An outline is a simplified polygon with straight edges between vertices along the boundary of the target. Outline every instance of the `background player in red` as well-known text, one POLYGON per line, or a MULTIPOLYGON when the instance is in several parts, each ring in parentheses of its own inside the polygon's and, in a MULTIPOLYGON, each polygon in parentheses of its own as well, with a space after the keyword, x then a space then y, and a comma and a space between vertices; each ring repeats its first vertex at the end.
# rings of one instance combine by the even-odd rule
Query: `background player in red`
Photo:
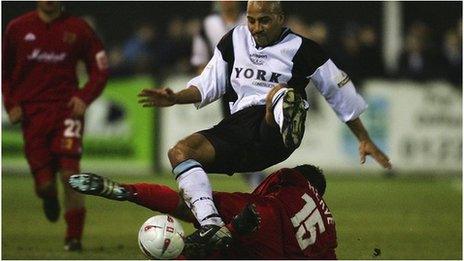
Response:
POLYGON ((9 23, 3 37, 2 80, 3 101, 11 123, 21 123, 24 138, 25 154, 34 178, 36 194, 42 199, 46 217, 53 223, 59 219, 60 207, 57 196, 56 173, 60 172, 64 187, 64 216, 67 226, 65 241, 65 249, 71 251, 82 250, 81 241, 85 217, 84 197, 70 189, 66 181, 71 174, 78 172, 82 149, 82 138, 84 126, 84 114, 87 107, 102 92, 107 80, 107 58, 101 42, 91 28, 81 19, 64 13, 60 2, 38 1, 36 11, 29 12, 15 19, 9 23), (79 59, 85 62, 89 80, 82 89, 79 89, 76 68, 79 59))
MULTIPOLYGON (((226 259, 336 259, 335 250, 337 244, 335 224, 332 214, 322 198, 325 192, 326 184, 324 176, 319 168, 311 165, 304 165, 291 169, 285 168, 277 171, 268 176, 252 193, 239 193, 213 192, 213 199, 228 228, 232 233, 234 241, 231 247, 220 253, 215 252, 208 254, 209 258, 226 259), (258 218, 252 217, 258 215, 260 220, 259 229, 251 233, 258 223, 258 218)), ((177 192, 164 185, 143 183, 135 184, 120 184, 95 174, 84 173, 71 176, 69 182, 76 191, 87 194, 100 196, 115 200, 127 200, 162 213, 166 213, 183 220, 196 223, 196 220, 177 192)), ((202 251, 202 245, 200 241, 196 249, 190 249, 186 254, 190 257, 195 253, 191 250, 202 251)), ((215 243, 213 237, 208 246, 215 243)))

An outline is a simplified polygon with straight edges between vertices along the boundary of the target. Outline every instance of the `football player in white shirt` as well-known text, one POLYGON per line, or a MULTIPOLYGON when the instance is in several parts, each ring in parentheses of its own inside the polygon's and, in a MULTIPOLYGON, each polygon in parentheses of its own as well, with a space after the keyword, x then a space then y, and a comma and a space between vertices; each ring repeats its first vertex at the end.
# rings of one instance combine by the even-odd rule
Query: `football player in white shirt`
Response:
MULTIPOLYGON (((214 7, 218 12, 209 15, 203 20, 201 28, 198 34, 193 37, 192 54, 190 61, 200 74, 211 58, 217 45, 223 36, 237 25, 245 25, 247 21, 245 13, 240 11, 240 1, 214 1, 214 7)), ((242 173, 243 177, 252 189, 256 188, 265 178, 265 174, 262 172, 254 172, 250 173, 242 173)), ((222 115, 224 118, 230 116, 230 110, 229 103, 226 97, 221 97, 221 103, 222 115)))
POLYGON ((359 150, 361 165, 365 162, 366 156, 370 155, 384 168, 392 168, 389 159, 372 141, 359 118, 360 114, 367 108, 367 104, 357 92, 349 77, 335 65, 318 44, 294 33, 283 25, 285 19, 280 2, 272 1, 249 1, 247 7, 247 26, 237 26, 224 36, 215 49, 213 56, 201 74, 190 81, 185 89, 175 93, 170 88, 141 90, 139 102, 145 107, 166 107, 178 104, 194 104, 200 108, 224 96, 229 100, 232 115, 211 128, 193 134, 179 141, 168 153, 175 177, 186 203, 192 210, 201 228, 185 239, 186 247, 200 248, 210 246, 217 248, 227 247, 231 242, 231 237, 212 200, 212 189, 206 173, 224 173, 247 172, 261 170, 285 160, 299 146, 304 133, 307 104, 304 90, 310 79, 332 108, 341 121, 345 122, 359 141, 359 150))

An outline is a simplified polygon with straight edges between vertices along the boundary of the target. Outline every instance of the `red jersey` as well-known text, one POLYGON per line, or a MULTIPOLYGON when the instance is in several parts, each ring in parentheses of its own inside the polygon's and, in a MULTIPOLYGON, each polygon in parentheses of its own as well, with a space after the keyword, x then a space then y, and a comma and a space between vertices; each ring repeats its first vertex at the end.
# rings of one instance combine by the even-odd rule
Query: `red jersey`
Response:
POLYGON ((258 231, 246 237, 238 237, 238 249, 233 249, 227 258, 294 259, 336 259, 335 250, 337 244, 335 223, 330 210, 314 188, 303 175, 292 169, 282 169, 267 177, 252 194, 242 193, 228 193, 214 192, 214 201, 221 215, 226 223, 230 222, 234 215, 240 212, 247 203, 255 203, 261 216, 261 224, 258 231))
POLYGON ((82 99, 86 104, 90 104, 102 91, 108 76, 108 62, 102 43, 93 31, 84 20, 67 14, 63 14, 52 22, 46 23, 39 18, 37 10, 18 17, 9 23, 3 38, 2 59, 2 92, 5 106, 7 111, 16 105, 25 105, 29 103, 44 102, 58 102, 69 101, 72 96, 76 96, 82 99), (79 90, 76 69, 78 60, 84 60, 89 78, 83 89, 79 90))

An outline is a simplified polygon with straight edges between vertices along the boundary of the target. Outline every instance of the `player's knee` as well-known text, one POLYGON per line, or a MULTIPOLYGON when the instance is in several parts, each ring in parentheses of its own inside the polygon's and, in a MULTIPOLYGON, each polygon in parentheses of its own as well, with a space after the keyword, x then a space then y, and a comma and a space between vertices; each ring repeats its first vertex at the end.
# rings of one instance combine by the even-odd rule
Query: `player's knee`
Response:
POLYGON ((50 181, 51 182, 48 182, 36 185, 35 188, 36 195, 40 198, 46 198, 51 196, 56 195, 56 188, 54 182, 50 181))
POLYGON ((280 89, 284 88, 288 88, 288 86, 286 84, 280 83, 276 85, 268 92, 268 93, 266 97, 266 105, 268 108, 272 107, 272 99, 273 101, 274 96, 280 89))
POLYGON ((178 142, 177 144, 168 151, 168 157, 170 161, 170 162, 173 167, 186 160, 191 158, 191 152, 190 154, 191 149, 188 145, 182 142, 178 142))
POLYGON ((46 167, 41 169, 33 171, 34 175, 34 184, 36 195, 41 198, 49 197, 54 195, 56 194, 56 190, 55 177, 53 170, 50 168, 46 167))

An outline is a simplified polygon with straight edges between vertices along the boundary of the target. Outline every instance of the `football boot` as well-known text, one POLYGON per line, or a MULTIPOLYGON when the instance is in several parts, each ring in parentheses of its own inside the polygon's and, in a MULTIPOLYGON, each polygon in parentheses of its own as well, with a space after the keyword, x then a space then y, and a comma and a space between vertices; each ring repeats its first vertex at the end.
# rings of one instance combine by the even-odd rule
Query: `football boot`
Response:
POLYGON ((290 88, 285 92, 283 98, 283 102, 282 106, 283 114, 283 123, 281 133, 282 133, 283 141, 286 147, 293 150, 299 147, 303 137, 305 129, 305 123, 307 111, 309 109, 309 105, 294 89, 290 88))
POLYGON ((113 181, 108 178, 100 176, 96 174, 90 173, 80 173, 78 174, 71 175, 68 181, 71 187, 76 191, 85 194, 90 195, 94 195, 103 197, 114 200, 123 201, 128 200, 132 193, 118 183, 113 181))
POLYGON ((230 231, 226 226, 210 225, 204 225, 186 238, 185 243, 184 252, 188 258, 200 258, 205 257, 212 252, 218 250, 224 250, 230 247, 232 243, 232 236, 230 231))
POLYGON ((70 238, 65 240, 64 250, 72 252, 78 252, 82 251, 82 245, 80 239, 70 238))

